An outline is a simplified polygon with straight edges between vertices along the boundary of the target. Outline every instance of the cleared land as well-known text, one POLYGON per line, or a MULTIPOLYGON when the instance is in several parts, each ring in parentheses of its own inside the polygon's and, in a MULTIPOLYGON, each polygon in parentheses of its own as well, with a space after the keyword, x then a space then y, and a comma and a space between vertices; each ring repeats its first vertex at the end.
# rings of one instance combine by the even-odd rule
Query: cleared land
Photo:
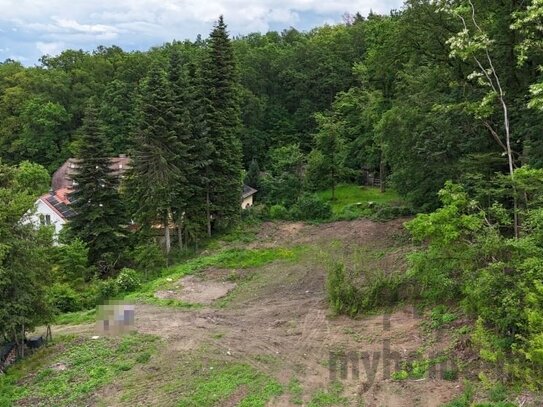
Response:
POLYGON ((136 334, 127 337, 90 339, 95 333, 93 324, 67 325, 53 327, 58 343, 37 353, 10 372, 11 388, 4 383, 4 388, 14 392, 15 405, 164 406, 347 406, 439 406, 462 392, 461 382, 455 378, 429 377, 428 372, 437 355, 446 355, 449 339, 425 328, 425 321, 409 306, 399 307, 388 314, 367 315, 356 319, 331 315, 327 304, 325 284, 327 266, 338 259, 358 265, 366 270, 378 268, 391 273, 404 271, 404 255, 408 248, 401 220, 385 223, 357 220, 317 225, 294 223, 263 223, 249 243, 223 242, 217 250, 208 252, 191 262, 171 269, 171 273, 144 288, 133 296, 139 303, 136 309, 136 334), (421 375, 415 380, 405 378, 392 360, 387 374, 384 359, 387 347, 404 361, 419 359, 421 375), (328 362, 338 360, 341 368, 341 354, 354 352, 361 357, 358 361, 359 377, 354 377, 350 365, 347 377, 342 379, 340 368, 336 380, 332 380, 328 362), (188 304, 200 298, 200 304, 188 304), (189 279, 182 275, 194 273, 189 279))

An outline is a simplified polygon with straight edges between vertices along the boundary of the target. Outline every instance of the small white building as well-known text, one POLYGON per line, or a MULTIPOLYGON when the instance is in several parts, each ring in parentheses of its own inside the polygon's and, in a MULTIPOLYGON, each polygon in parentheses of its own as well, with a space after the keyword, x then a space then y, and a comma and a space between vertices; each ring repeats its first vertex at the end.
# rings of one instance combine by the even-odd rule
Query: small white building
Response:
POLYGON ((69 190, 65 188, 59 190, 42 195, 36 202, 34 207, 34 211, 28 214, 28 215, 24 220, 25 223, 31 223, 37 226, 54 226, 56 237, 74 213, 68 206, 70 202, 68 196, 69 190))
POLYGON ((253 206, 253 197, 258 191, 255 189, 249 186, 244 184, 243 187, 241 198, 241 209, 245 209, 249 208, 253 206))

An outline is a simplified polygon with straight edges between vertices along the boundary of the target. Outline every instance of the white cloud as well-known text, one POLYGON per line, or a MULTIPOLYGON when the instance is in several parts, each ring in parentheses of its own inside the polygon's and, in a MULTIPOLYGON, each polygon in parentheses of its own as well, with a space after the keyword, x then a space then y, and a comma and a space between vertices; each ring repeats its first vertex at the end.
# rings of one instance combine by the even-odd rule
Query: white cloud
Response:
MULTIPOLYGON (((367 14, 371 10, 384 13, 401 6, 403 0, 194 0, 0 0, 0 26, 11 31, 10 38, 15 41, 22 41, 41 51, 58 52, 61 46, 89 49, 101 44, 139 44, 143 47, 176 39, 194 38, 199 33, 205 36, 218 16, 223 14, 232 34, 244 34, 256 31, 266 31, 273 27, 295 26, 300 29, 308 29, 322 21, 339 22, 344 12, 367 14)), ((0 47, 5 49, 5 44, 0 40, 0 47)))
POLYGON ((65 48, 65 44, 61 42, 44 42, 38 41, 35 45, 38 50, 44 55, 49 55, 53 56, 58 54, 65 48))

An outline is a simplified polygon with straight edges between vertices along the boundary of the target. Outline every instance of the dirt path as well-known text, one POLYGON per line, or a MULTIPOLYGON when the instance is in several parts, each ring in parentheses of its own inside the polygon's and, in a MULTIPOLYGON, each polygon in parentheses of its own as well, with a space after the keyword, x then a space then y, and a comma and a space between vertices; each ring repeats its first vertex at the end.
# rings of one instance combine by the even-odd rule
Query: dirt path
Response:
MULTIPOLYGON (((351 405, 378 406, 439 406, 461 391, 457 382, 432 379, 417 381, 393 381, 386 372, 385 354, 387 350, 403 359, 419 351, 424 343, 420 327, 421 319, 408 307, 400 309, 387 316, 375 315, 353 320, 346 317, 334 317, 329 314, 325 291, 325 267, 316 255, 310 254, 298 263, 275 262, 252 271, 255 275, 246 283, 233 290, 225 306, 221 309, 211 304, 199 309, 183 310, 139 304, 136 309, 136 329, 140 332, 158 335, 165 339, 165 349, 156 365, 157 371, 142 371, 148 387, 152 387, 152 378, 158 382, 167 376, 159 371, 176 360, 197 351, 205 344, 226 360, 246 363, 274 376, 285 385, 295 377, 304 389, 303 403, 308 403, 313 393, 329 386, 333 377, 328 364, 331 360, 341 362, 337 355, 349 354, 361 356, 366 351, 370 359, 358 359, 359 378, 354 377, 350 368, 346 378, 341 378, 341 369, 337 374, 351 405), (270 365, 270 357, 278 362, 270 365)), ((401 220, 384 224, 361 220, 316 226, 308 226, 297 223, 265 224, 251 247, 284 246, 299 244, 316 245, 336 240, 348 248, 379 242, 383 246, 390 245, 402 230, 401 220)), ((111 385, 100 396, 100 405, 123 405, 120 388, 111 385)), ((202 273, 199 277, 214 287, 224 281, 224 274, 213 269, 202 273)), ((139 394, 136 405, 157 405, 156 395, 150 391, 139 394)), ((293 406, 288 394, 270 401, 270 406, 293 406)), ((58 331, 92 332, 92 326, 59 328, 58 331)), ((396 371, 393 360, 388 370, 396 371)), ((198 290, 202 291, 202 281, 198 280, 198 290)), ((175 405, 163 400, 159 405, 175 405)), ((384 256, 383 262, 391 261, 384 256)))

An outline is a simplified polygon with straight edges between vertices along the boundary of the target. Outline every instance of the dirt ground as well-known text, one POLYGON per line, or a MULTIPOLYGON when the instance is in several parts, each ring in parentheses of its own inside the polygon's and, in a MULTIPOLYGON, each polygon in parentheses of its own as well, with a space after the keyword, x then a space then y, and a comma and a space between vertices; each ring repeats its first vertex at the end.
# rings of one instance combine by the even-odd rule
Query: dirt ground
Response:
MULTIPOLYGON (((130 402, 123 401, 123 385, 113 384, 96 396, 95 405, 175 405, 175 394, 158 396, 154 390, 161 383, 170 379, 174 364, 182 364, 191 355, 206 347, 215 358, 247 363, 287 384, 295 377, 303 387, 303 401, 305 406, 317 390, 327 388, 335 377, 329 366, 341 354, 357 355, 358 378, 349 366, 347 377, 341 377, 341 368, 336 373, 335 378, 341 382, 350 405, 384 407, 438 406, 450 400, 462 391, 460 381, 448 381, 437 378, 396 381, 385 371, 395 372, 395 359, 407 360, 418 352, 431 353, 432 349, 446 346, 438 340, 428 341, 421 329, 421 318, 409 307, 400 308, 388 315, 372 315, 355 319, 330 315, 325 293, 326 266, 315 250, 296 263, 278 261, 250 271, 252 278, 244 278, 238 286, 225 278, 233 273, 214 269, 207 270, 196 276, 183 279, 177 292, 156 294, 203 303, 204 307, 187 310, 147 305, 136 305, 136 329, 140 332, 158 335, 164 339, 164 351, 136 373, 139 383, 145 383, 141 389, 132 390, 138 395, 130 402)), ((343 251, 363 246, 388 248, 396 246, 402 235, 403 219, 381 224, 365 220, 317 225, 305 225, 301 223, 264 223, 252 247, 305 245, 331 251, 339 250, 331 242, 340 242, 343 251)), ((269 406, 293 406, 288 393, 270 401, 269 406)), ((91 335, 92 326, 58 327, 57 332, 74 330, 91 335)), ((235 406, 241 395, 236 393, 224 405, 235 406)))

